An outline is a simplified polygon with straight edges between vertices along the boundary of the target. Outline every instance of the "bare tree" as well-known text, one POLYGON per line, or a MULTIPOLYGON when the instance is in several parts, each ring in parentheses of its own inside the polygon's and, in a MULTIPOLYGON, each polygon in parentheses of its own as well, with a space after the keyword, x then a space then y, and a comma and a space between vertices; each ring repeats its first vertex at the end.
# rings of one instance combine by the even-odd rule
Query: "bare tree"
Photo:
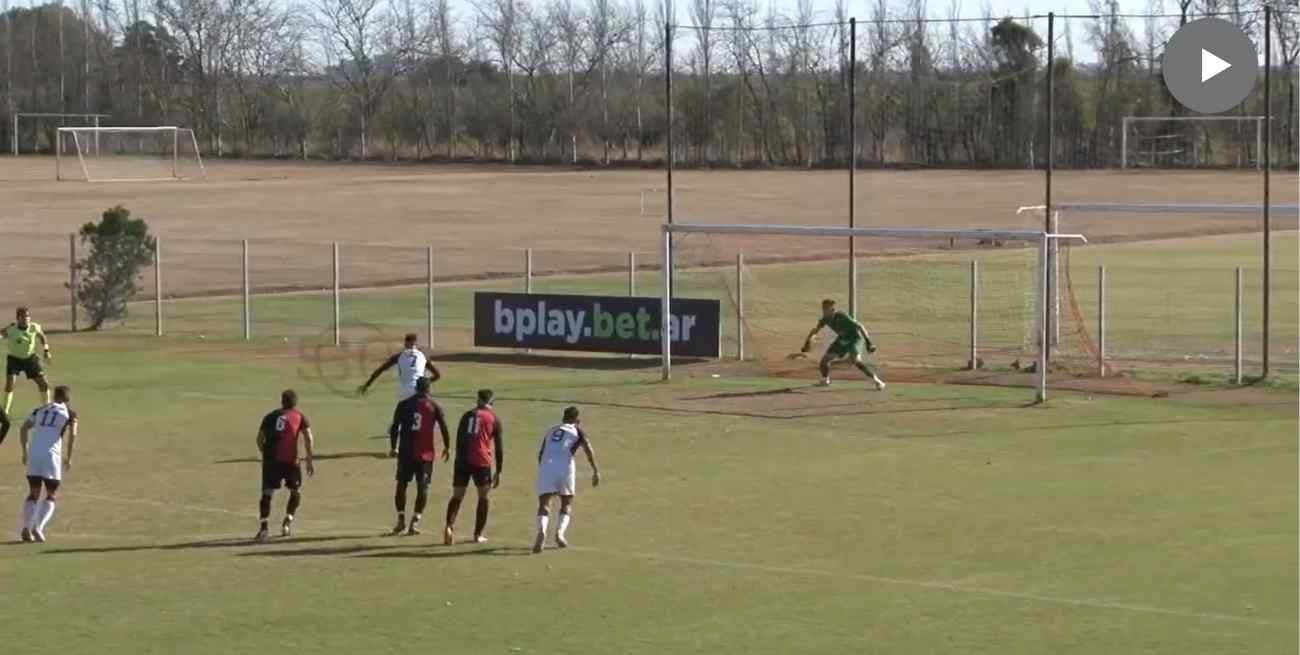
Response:
POLYGON ((510 163, 516 161, 516 104, 515 81, 513 71, 516 44, 518 40, 519 24, 519 5, 517 0, 483 0, 477 7, 481 26, 487 31, 487 37, 493 45, 507 77, 509 114, 508 156, 510 163))
POLYGON ((368 140, 370 125, 396 78, 397 68, 396 53, 385 49, 394 43, 393 20, 387 0, 315 0, 313 17, 329 69, 326 75, 350 97, 359 117, 361 158, 369 157, 368 140))
POLYGON ((696 28, 696 45, 699 58, 702 64, 702 71, 704 85, 703 106, 702 140, 699 145, 702 158, 707 161, 715 158, 712 149, 712 129, 713 125, 712 106, 712 84, 714 44, 713 29, 717 11, 717 0, 692 0, 691 10, 696 28))

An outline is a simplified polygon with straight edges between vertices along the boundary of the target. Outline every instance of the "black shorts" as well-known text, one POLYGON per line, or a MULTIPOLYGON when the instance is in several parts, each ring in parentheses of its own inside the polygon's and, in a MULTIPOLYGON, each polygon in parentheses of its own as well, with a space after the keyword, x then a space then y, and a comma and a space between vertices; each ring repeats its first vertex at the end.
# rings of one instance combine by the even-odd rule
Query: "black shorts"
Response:
POLYGON ((292 490, 300 488, 302 481, 302 470, 298 464, 287 464, 273 461, 263 462, 262 477, 262 490, 280 489, 282 483, 285 488, 292 490))
POLYGON ((60 486, 61 481, 34 476, 26 476, 26 477, 30 487, 36 487, 38 488, 43 485, 47 490, 49 492, 56 492, 60 486))
POLYGON ((433 476, 433 462, 427 462, 413 459, 399 458, 397 462, 396 473, 396 481, 403 484, 408 483, 414 479, 417 485, 426 486, 430 484, 433 476))
POLYGON ((44 377, 44 372, 43 365, 39 356, 34 355, 25 359, 21 359, 11 356, 7 357, 6 371, 8 376, 16 376, 21 373, 26 375, 27 379, 34 379, 44 377))
POLYGON ((453 478, 453 487, 466 487, 472 479, 476 487, 488 486, 492 484, 493 478, 492 468, 488 466, 474 466, 458 463, 454 469, 453 478))

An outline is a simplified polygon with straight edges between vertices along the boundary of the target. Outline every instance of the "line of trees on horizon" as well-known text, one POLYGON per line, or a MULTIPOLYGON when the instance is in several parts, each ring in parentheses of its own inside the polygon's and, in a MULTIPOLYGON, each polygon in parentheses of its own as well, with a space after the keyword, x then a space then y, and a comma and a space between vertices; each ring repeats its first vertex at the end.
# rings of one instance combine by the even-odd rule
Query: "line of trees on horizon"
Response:
MULTIPOLYGON (((866 18, 857 22, 856 60, 850 58, 849 0, 835 0, 832 20, 819 24, 811 0, 799 0, 788 15, 752 0, 685 0, 684 16, 666 0, 478 0, 456 12, 449 0, 198 0, 71 0, 79 4, 10 8, 0 0, 0 114, 7 127, 14 112, 107 113, 104 125, 193 127, 205 156, 364 159, 434 159, 634 165, 661 165, 667 148, 664 60, 670 41, 673 52, 674 161, 684 165, 743 167, 840 167, 855 157, 861 166, 1037 168, 1047 155, 1046 71, 1055 73, 1055 160, 1061 167, 1110 167, 1119 165, 1124 116, 1185 116, 1162 82, 1159 56, 1176 27, 1207 13, 1231 19, 1263 44, 1262 0, 1176 0, 1168 18, 1155 0, 1146 19, 1122 15, 1117 0, 1092 0, 1095 17, 1058 19, 1055 60, 1047 62, 1046 20, 985 16, 973 21, 934 20, 925 0, 863 0, 866 18), (849 143, 850 71, 856 75, 856 142, 849 143)), ((1129 135, 1131 164, 1163 166, 1254 166, 1257 158, 1253 122, 1138 123, 1129 135)), ((1273 12, 1273 162, 1293 166, 1297 157, 1296 63, 1300 50, 1300 16, 1293 0, 1273 12)), ((4 128, 0 148, 48 151, 55 127, 91 124, 70 118, 24 120, 17 134, 4 128)), ((1254 94, 1231 115, 1263 115, 1263 79, 1254 94)))

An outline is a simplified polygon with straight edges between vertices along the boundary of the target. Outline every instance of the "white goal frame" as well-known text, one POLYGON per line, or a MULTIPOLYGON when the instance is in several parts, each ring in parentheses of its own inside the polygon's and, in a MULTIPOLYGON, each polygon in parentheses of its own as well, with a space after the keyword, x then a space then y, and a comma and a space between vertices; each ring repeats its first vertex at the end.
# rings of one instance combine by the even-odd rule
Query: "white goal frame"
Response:
POLYGON ((88 113, 56 113, 34 112, 18 112, 13 115, 11 132, 12 142, 12 155, 17 157, 20 153, 19 144, 19 136, 20 120, 24 118, 52 118, 65 119, 70 118, 84 120, 90 119, 94 123, 91 127, 100 128, 100 119, 109 118, 110 114, 88 113))
POLYGON ((71 138, 84 179, 89 182, 142 182, 175 180, 182 179, 179 173, 179 148, 182 132, 188 134, 190 144, 194 149, 194 154, 200 176, 206 176, 206 171, 201 157, 194 129, 171 126, 160 126, 156 127, 63 127, 58 129, 55 146, 56 154, 56 180, 63 180, 63 147, 65 138, 71 138), (171 161, 171 175, 167 177, 141 178, 91 178, 85 159, 85 149, 78 136, 79 133, 92 133, 95 137, 94 154, 98 157, 99 149, 98 138, 100 134, 164 133, 170 133, 172 142, 171 161))
POLYGON ((669 223, 663 225, 660 245, 664 275, 661 296, 661 319, 660 330, 662 381, 671 380, 671 304, 673 269, 672 234, 731 234, 779 236, 875 238, 928 238, 938 240, 958 239, 1016 241, 1035 245, 1037 251, 1035 329, 1038 347, 1036 371, 1037 375, 1036 401, 1043 402, 1047 400, 1047 358, 1050 347, 1047 337, 1047 280, 1049 247, 1060 240, 1076 240, 1088 243, 1082 234, 1055 234, 1041 231, 986 229, 860 228, 795 225, 724 224, 691 224, 669 223))
POLYGON ((1121 169, 1128 169, 1128 147, 1130 127, 1133 123, 1158 122, 1255 122, 1255 169, 1262 169, 1264 131, 1265 117, 1256 115, 1244 116, 1216 115, 1197 116, 1162 117, 1150 116, 1125 116, 1122 120, 1121 153, 1121 169))

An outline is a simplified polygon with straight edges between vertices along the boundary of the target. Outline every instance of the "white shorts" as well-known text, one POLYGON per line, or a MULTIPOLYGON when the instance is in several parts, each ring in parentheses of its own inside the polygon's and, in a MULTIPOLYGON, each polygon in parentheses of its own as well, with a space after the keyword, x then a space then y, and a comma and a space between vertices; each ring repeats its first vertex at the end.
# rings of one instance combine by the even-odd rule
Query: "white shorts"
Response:
POLYGON ((27 469, 27 476, 51 480, 61 480, 62 469, 60 456, 53 453, 46 452, 42 453, 33 453, 29 454, 27 469))
POLYGON ((537 484, 537 495, 555 494, 565 496, 574 496, 576 491, 576 480, 575 467, 571 466, 565 467, 549 467, 544 465, 539 468, 537 484))

